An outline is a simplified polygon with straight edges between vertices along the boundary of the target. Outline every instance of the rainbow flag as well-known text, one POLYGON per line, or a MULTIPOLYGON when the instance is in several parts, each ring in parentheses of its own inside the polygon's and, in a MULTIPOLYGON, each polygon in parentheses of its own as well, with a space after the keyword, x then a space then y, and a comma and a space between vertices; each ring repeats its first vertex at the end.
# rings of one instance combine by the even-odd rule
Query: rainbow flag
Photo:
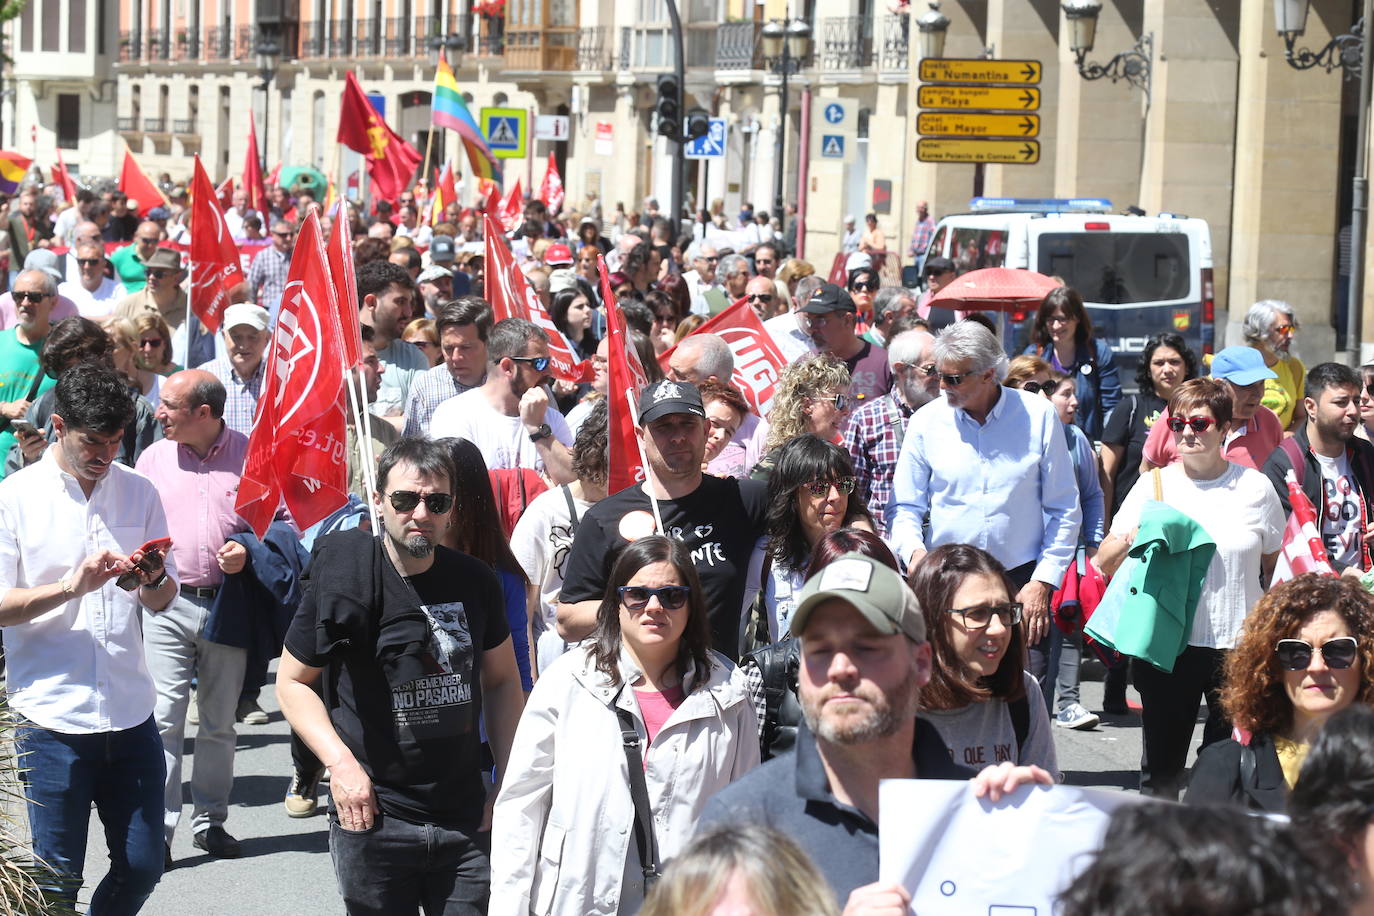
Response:
POLYGON ((432 98, 432 125, 456 131, 462 139, 473 172, 479 179, 486 178, 503 184, 502 169, 462 97, 453 73, 447 62, 441 59, 438 66, 432 98))
POLYGON ((32 164, 32 160, 14 152, 0 151, 0 193, 13 194, 17 192, 29 169, 32 164))

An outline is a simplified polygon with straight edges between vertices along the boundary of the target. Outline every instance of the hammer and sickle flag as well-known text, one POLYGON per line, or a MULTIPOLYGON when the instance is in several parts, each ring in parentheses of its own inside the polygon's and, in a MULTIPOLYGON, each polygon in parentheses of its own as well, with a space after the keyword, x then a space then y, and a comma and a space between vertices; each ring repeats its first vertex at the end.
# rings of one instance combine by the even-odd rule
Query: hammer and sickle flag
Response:
POLYGON ((395 202, 399 195, 409 184, 423 158, 417 149, 395 133, 367 99, 355 74, 350 71, 347 75, 336 141, 365 156, 370 179, 373 185, 373 198, 395 202))

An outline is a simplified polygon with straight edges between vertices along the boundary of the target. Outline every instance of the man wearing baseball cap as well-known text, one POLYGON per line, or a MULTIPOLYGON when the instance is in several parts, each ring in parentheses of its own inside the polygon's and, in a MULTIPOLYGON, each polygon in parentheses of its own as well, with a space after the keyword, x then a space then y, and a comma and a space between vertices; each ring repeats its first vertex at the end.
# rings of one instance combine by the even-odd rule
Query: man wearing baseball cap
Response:
POLYGON ((237 303, 224 310, 222 326, 226 355, 198 367, 215 376, 225 387, 227 395, 223 418, 228 427, 245 435, 250 434, 258 400, 261 395, 265 372, 263 357, 270 338, 268 311, 252 303, 237 303))
MULTIPOLYGON (((1248 345, 1230 346, 1216 354, 1211 363, 1211 377, 1223 380, 1231 394, 1233 410, 1232 430, 1223 444, 1223 455, 1228 461, 1259 470, 1282 439, 1283 430, 1277 415, 1260 403, 1264 392, 1265 380, 1278 377, 1266 364, 1260 352, 1248 345)), ((1142 452, 1145 462, 1151 467, 1162 467, 1173 463, 1178 457, 1173 437, 1167 427, 1168 412, 1166 409, 1152 426, 1142 452)))
POLYGON ((830 354, 843 361, 851 374, 852 381, 849 393, 861 403, 879 398, 891 389, 893 380, 885 349, 858 336, 855 331, 857 308, 848 292, 833 283, 823 283, 800 309, 802 321, 818 351, 830 354))
MULTIPOLYGON (((931 677, 933 660, 921 606, 899 574, 883 562, 859 553, 847 553, 820 569, 803 585, 790 633, 800 641, 801 662, 796 680, 804 722, 798 729, 794 753, 775 758, 728 787, 708 802, 698 825, 755 823, 770 826, 797 842, 826 877, 839 902, 905 912, 910 897, 899 885, 878 883, 878 792, 881 779, 975 779, 975 771, 952 761, 942 737, 931 724, 918 717, 920 693, 931 677)), ((1021 784, 1052 782, 1051 774, 1037 767, 1015 767, 1006 762, 977 773, 974 791, 995 801, 1021 784)))
POLYGON ((652 497, 655 497, 665 533, 690 547, 706 600, 714 648, 733 659, 739 658, 743 615, 758 591, 767 505, 765 483, 702 474, 707 430, 704 407, 698 389, 689 383, 667 380, 646 386, 640 397, 636 435, 647 459, 645 481, 619 491, 591 507, 578 525, 567 561, 557 614, 559 632, 567 642, 577 641, 591 634, 612 566, 624 545, 656 531, 652 497))

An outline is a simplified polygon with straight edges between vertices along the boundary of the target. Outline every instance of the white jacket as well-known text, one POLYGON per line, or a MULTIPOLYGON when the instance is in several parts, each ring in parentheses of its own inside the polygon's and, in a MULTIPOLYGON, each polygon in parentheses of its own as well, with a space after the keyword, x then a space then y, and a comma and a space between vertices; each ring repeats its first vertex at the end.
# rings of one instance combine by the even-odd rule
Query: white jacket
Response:
MULTIPOLYGON (((517 730, 495 810, 492 834, 490 915, 494 916, 626 914, 638 911, 644 890, 634 832, 635 814, 619 720, 610 705, 618 690, 595 666, 586 647, 569 652, 541 675, 529 698, 517 730)), ((743 686, 742 674, 713 652, 707 685, 693 691, 690 677, 683 684, 688 693, 647 750, 646 780, 661 859, 665 861, 684 848, 707 799, 760 763, 756 717, 743 686)), ((646 733, 633 689, 626 685, 616 703, 634 715, 642 740, 646 733)), ((636 667, 623 652, 618 666, 628 685, 640 676, 636 667)))

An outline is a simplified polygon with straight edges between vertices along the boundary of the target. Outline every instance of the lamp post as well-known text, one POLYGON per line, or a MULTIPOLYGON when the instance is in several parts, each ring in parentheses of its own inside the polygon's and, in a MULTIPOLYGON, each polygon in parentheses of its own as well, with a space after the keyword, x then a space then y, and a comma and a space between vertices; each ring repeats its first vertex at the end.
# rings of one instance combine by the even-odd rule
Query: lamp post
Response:
POLYGON ((267 175, 268 149, 268 134, 270 127, 270 85, 276 71, 281 53, 281 47, 274 36, 264 31, 260 34, 255 49, 256 62, 262 82, 259 87, 264 93, 264 118, 263 145, 261 153, 262 162, 261 166, 263 174, 267 175))
POLYGON ((1358 358, 1363 363, 1361 333, 1367 223, 1369 110, 1371 102, 1371 83, 1368 64, 1371 54, 1370 24, 1374 21, 1374 0, 1362 0, 1362 16, 1348 34, 1337 35, 1317 52, 1293 47, 1304 31, 1310 0, 1274 0, 1276 30, 1284 40, 1286 61, 1295 69, 1304 70, 1320 65, 1328 73, 1340 65, 1347 79, 1358 78, 1360 82, 1355 167, 1352 182, 1352 204, 1350 224, 1350 248, 1351 264, 1345 320, 1345 344, 1351 360, 1358 358))
POLYGON ((446 36, 434 35, 429 39, 429 48, 431 65, 437 67, 441 60, 456 69, 458 63, 461 59, 461 51, 463 44, 462 36, 455 31, 446 36))
POLYGON ((783 221, 784 204, 785 139, 787 126, 789 77, 795 68, 799 72, 810 52, 812 28, 802 19, 794 19, 785 25, 777 19, 772 19, 760 31, 760 43, 764 58, 773 70, 781 74, 781 83, 779 125, 775 140, 774 213, 783 221))
POLYGON ((941 12, 939 0, 933 0, 929 5, 929 10, 915 21, 920 34, 921 50, 921 59, 943 57, 945 42, 950 20, 941 12))
POLYGON ((1142 34, 1131 49, 1117 54, 1104 64, 1086 62, 1086 55, 1093 50, 1098 19, 1104 5, 1098 0, 1066 0, 1061 5, 1070 26, 1071 48, 1075 55, 1078 71, 1081 77, 1090 81, 1108 77, 1115 83, 1123 79, 1144 92, 1147 108, 1150 102, 1153 35, 1149 33, 1142 34))

